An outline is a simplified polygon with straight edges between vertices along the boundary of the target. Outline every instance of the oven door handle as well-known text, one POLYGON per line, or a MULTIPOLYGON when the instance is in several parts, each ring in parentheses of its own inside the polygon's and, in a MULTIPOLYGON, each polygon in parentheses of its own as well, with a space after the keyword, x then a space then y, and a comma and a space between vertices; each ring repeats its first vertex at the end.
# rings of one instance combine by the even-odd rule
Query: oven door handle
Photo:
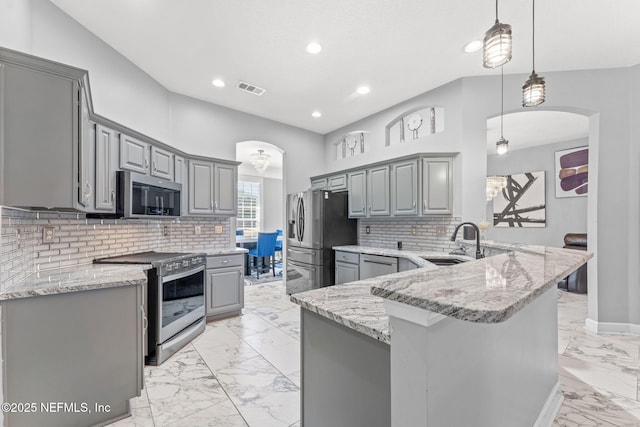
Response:
POLYGON ((201 265, 201 266, 179 273, 171 275, 163 276, 162 275, 161 280, 163 283, 169 281, 180 279, 200 272, 205 270, 206 265, 201 265))

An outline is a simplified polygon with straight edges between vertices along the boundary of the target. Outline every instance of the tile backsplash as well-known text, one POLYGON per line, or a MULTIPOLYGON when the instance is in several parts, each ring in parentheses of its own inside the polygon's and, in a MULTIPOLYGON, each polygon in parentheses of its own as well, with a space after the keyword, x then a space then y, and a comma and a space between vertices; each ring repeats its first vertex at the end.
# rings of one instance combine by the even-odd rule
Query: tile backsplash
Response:
POLYGON ((231 247, 230 218, 191 218, 185 217, 174 220, 127 220, 87 219, 84 214, 57 212, 36 212, 4 207, 0 207, 0 291, 12 286, 34 272, 83 264, 90 263, 96 258, 153 250, 160 251, 192 252, 231 247), (51 242, 43 242, 43 227, 52 227, 54 236, 51 242))
POLYGON ((444 216, 438 216, 403 218, 398 217, 381 219, 365 218, 359 220, 359 244, 363 246, 390 248, 397 248, 397 242, 402 241, 403 249, 414 250, 424 250, 449 252, 458 246, 449 240, 456 226, 462 221, 461 217, 444 216), (369 226, 369 235, 365 232, 369 226))

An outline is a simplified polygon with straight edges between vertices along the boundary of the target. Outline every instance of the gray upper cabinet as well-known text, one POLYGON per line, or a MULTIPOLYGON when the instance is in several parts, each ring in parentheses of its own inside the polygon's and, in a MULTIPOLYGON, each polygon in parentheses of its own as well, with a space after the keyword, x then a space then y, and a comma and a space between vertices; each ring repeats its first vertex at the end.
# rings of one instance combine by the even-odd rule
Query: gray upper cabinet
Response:
POLYGON ((182 184, 181 201, 181 215, 185 215, 188 211, 188 168, 187 164, 186 159, 180 156, 176 155, 174 157, 174 181, 177 183, 182 184))
POLYGON ((188 213, 196 215, 200 214, 211 215, 214 213, 214 191, 213 187, 214 171, 214 163, 197 160, 189 160, 189 177, 188 190, 189 196, 188 209, 188 213))
POLYGON ((348 173, 348 189, 349 193, 348 200, 348 215, 350 218, 365 217, 367 214, 367 174, 365 170, 348 173))
POLYGON ((169 180, 174 181, 174 154, 170 152, 151 145, 150 149, 151 159, 151 167, 150 174, 153 176, 169 180))
POLYGON ((311 180, 311 188, 315 190, 316 189, 324 190, 327 189, 327 178, 321 178, 319 179, 315 179, 311 180))
POLYGON ((150 144, 149 144, 122 133, 120 135, 120 168, 144 174, 149 174, 149 150, 150 144))
POLYGON ((332 176, 327 179, 327 189, 330 191, 339 191, 348 190, 347 181, 347 174, 339 174, 341 175, 332 176))
POLYGON ((218 215, 235 215, 237 212, 237 166, 224 164, 215 163, 214 168, 214 213, 218 215))
POLYGON ((367 194, 368 204, 368 216, 386 216, 390 215, 389 192, 390 187, 389 182, 389 166, 385 165, 383 166, 375 167, 368 170, 367 194))
POLYGON ((453 211, 453 194, 452 173, 453 157, 446 157, 438 158, 435 157, 431 158, 422 158, 422 214, 451 214, 453 211))
POLYGON ((418 215, 418 161, 415 159, 397 163, 391 164, 392 177, 391 181, 392 209, 393 216, 412 215, 418 215))
POLYGON ((116 207, 115 205, 116 189, 116 172, 118 168, 118 144, 116 132, 113 130, 98 124, 95 128, 95 206, 96 210, 114 212, 116 207))
POLYGON ((94 188, 96 175, 96 166, 93 161, 96 155, 96 148, 95 144, 96 138, 95 129, 89 120, 89 109, 85 91, 82 89, 78 95, 79 99, 79 109, 80 113, 78 125, 79 129, 78 154, 78 185, 78 203, 84 211, 91 211, 96 200, 96 189, 94 188))
MULTIPOLYGON (((72 208, 85 210, 84 205, 92 201, 84 196, 92 193, 92 180, 89 169, 79 170, 80 166, 85 167, 85 161, 80 158, 79 145, 88 141, 80 140, 89 134, 81 135, 80 121, 82 94, 78 81, 30 69, 2 63, 4 51, 0 51, 0 123, 0 139, 3 145, 1 174, 3 185, 0 202, 5 205, 19 207, 72 208)), ((90 159, 88 152, 84 159, 90 159)), ((92 167, 90 162, 85 168, 92 167)))

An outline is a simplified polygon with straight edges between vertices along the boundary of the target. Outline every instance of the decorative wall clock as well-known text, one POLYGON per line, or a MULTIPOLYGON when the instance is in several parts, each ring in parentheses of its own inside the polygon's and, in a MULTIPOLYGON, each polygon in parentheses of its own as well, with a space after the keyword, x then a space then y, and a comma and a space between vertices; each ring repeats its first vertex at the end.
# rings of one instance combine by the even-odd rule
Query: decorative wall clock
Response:
POLYGON ((415 113, 411 115, 410 115, 407 120, 407 125, 408 129, 412 131, 412 139, 417 139, 418 137, 418 130, 421 126, 423 122, 422 117, 420 114, 415 113))

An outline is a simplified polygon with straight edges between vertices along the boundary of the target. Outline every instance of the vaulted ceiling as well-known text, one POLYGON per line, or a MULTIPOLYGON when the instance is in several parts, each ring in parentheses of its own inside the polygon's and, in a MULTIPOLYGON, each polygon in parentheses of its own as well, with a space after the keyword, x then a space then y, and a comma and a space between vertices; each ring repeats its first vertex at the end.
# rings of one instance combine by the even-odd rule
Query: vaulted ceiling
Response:
MULTIPOLYGON (((301 0, 50 0, 55 4, 170 90, 207 101, 324 134, 457 78, 465 76, 496 75, 499 71, 482 68, 481 52, 465 53, 462 47, 471 40, 481 40, 495 19, 495 2, 487 0, 323 0, 319 1, 301 0), (236 89, 240 80, 267 89, 261 97, 236 89), (310 41, 321 43, 322 51, 316 55, 307 53, 305 48, 310 41), (361 96, 355 90, 362 85, 370 86, 370 93, 361 96), (212 86, 213 79, 225 80, 225 88, 212 86), (311 117, 313 110, 322 113, 320 118, 311 117)), ((536 70, 540 74, 550 71, 622 67, 640 63, 640 0, 537 0, 536 5, 536 70)), ((499 3, 499 19, 513 26, 513 60, 505 66, 505 73, 531 73, 532 0, 510 0, 499 3)))

